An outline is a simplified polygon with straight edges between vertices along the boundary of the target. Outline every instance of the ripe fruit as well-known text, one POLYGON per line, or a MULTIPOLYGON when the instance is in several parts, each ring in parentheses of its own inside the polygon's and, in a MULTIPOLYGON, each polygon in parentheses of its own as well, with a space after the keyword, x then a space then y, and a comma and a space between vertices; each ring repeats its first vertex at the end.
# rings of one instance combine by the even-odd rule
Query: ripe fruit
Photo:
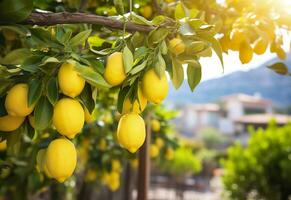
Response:
POLYGON ((137 158, 134 158, 134 159, 130 161, 130 164, 133 169, 137 169, 138 165, 139 162, 137 158))
POLYGON ((151 69, 144 74, 142 81, 142 91, 147 100, 152 102, 158 104, 163 100, 165 99, 168 93, 169 87, 167 78, 165 72, 161 77, 161 78, 155 73, 154 69, 151 69))
POLYGON ((283 47, 277 46, 275 50, 275 52, 277 55, 281 60, 285 60, 286 58, 286 54, 284 50, 281 48, 283 47))
POLYGON ((232 44, 240 44, 244 41, 246 40, 246 36, 244 31, 237 29, 233 29, 230 35, 230 39, 232 44))
POLYGON ((266 39, 262 38, 258 38, 255 42, 254 47, 254 52, 258 55, 260 55, 264 54, 268 46, 268 41, 266 39))
POLYGON ((84 112, 83 108, 80 103, 76 100, 68 98, 63 98, 57 102, 54 108, 53 119, 53 124, 59 133, 70 138, 71 139, 75 137, 75 135, 81 131, 83 127, 85 118, 84 116, 84 112))
POLYGON ((123 108, 122 112, 123 114, 131 112, 137 113, 138 114, 142 112, 145 108, 147 104, 147 100, 143 94, 142 91, 142 90, 139 86, 138 91, 138 100, 135 100, 133 103, 133 105, 130 101, 129 98, 126 98, 123 104, 123 108))
POLYGON ((224 35, 226 36, 224 36, 219 40, 222 48, 223 52, 227 52, 231 47, 231 42, 228 36, 224 35))
POLYGON ((155 144, 160 148, 162 148, 164 145, 164 140, 160 138, 158 138, 155 140, 155 144))
POLYGON ((111 162, 112 171, 121 172, 121 164, 119 160, 113 159, 111 162))
POLYGON ((85 179, 86 181, 91 182, 96 180, 97 179, 97 175, 96 170, 90 169, 89 169, 86 174, 85 179))
POLYGON ((169 161, 174 159, 174 150, 171 148, 167 148, 165 156, 166 160, 170 160, 169 161))
POLYGON ((154 119, 152 120, 151 121, 151 126, 153 131, 156 132, 160 131, 160 122, 158 120, 154 119))
POLYGON ((118 124, 117 134, 117 138, 121 146, 122 146, 128 150, 132 153, 134 153, 141 147, 145 140, 146 133, 145 129, 145 125, 144 121, 138 114, 134 113, 130 113, 122 116, 118 124))
POLYGON ((58 74, 58 81, 60 89, 62 92, 64 94, 68 96, 73 98, 79 95, 82 91, 85 85, 85 81, 78 73, 75 69, 74 70, 75 64, 73 63, 64 63, 60 68, 58 74))
POLYGON ((74 144, 69 140, 65 138, 60 138, 52 141, 49 145, 47 149, 46 156, 46 166, 51 176, 57 180, 62 183, 63 182, 69 177, 72 175, 75 169, 77 160, 77 153, 74 144))
POLYGON ((150 149, 150 157, 152 158, 156 158, 159 154, 159 149, 157 145, 153 144, 151 144, 150 149))
POLYGON ((116 191, 120 186, 120 174, 117 172, 113 171, 105 175, 105 183, 109 188, 112 191, 116 191))
POLYGON ((95 120, 92 112, 91 115, 86 107, 84 109, 85 119, 86 123, 91 123, 95 120))
POLYGON ((47 177, 50 178, 52 177, 47 168, 46 163, 46 151, 48 150, 44 149, 42 149, 38 151, 36 158, 36 168, 38 172, 44 172, 47 177))
POLYGON ((169 44, 169 48, 171 52, 177 56, 177 55, 182 54, 185 50, 185 45, 183 41, 179 38, 175 38, 171 40, 170 40, 169 44))
POLYGON ((7 147, 7 141, 5 140, 1 142, 0 143, 0 151, 5 151, 7 147))
POLYGON ((13 116, 24 117, 33 112, 34 106, 28 106, 28 86, 29 85, 25 84, 20 83, 22 84, 17 84, 10 89, 7 94, 5 101, 5 108, 9 115, 13 116))
POLYGON ((5 116, 1 117, 0 118, 0 131, 3 131, 8 132, 13 131, 19 128, 25 119, 25 117, 16 117, 8 115, 5 116))
POLYGON ((253 51, 250 45, 247 41, 245 41, 241 43, 239 51, 239 57, 242 64, 244 64, 249 63, 252 59, 253 55, 253 51))
POLYGON ((148 19, 152 16, 152 10, 151 6, 147 5, 145 6, 140 9, 140 14, 141 12, 142 16, 148 19))
POLYGON ((126 76, 123 64, 123 56, 121 52, 116 52, 112 54, 107 58, 107 62, 104 74, 105 81, 106 80, 110 85, 115 86, 116 86, 120 84, 125 80, 126 76))

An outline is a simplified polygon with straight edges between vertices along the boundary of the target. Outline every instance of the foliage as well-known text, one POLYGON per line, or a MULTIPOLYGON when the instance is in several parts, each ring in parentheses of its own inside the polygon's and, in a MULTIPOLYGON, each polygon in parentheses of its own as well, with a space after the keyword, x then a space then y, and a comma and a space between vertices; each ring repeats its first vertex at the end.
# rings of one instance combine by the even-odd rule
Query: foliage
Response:
POLYGON ((290 172, 291 166, 290 156, 291 132, 291 126, 287 125, 283 127, 277 127, 274 122, 271 122, 266 130, 260 129, 253 131, 247 147, 245 148, 238 143, 228 149, 228 158, 222 162, 225 169, 225 173, 223 177, 224 188, 231 199, 246 199, 249 195, 256 194, 256 199, 288 199, 291 194, 290 172))
POLYGON ((220 133, 216 129, 212 128, 205 128, 200 131, 199 134, 206 147, 212 149, 222 147, 222 145, 226 144, 226 138, 220 133))

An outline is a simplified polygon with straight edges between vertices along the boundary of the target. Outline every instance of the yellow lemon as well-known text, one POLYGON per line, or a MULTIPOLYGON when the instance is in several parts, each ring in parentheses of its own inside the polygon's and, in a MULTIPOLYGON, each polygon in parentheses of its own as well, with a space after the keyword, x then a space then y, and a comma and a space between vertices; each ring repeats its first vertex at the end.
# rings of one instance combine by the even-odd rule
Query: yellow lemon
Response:
POLYGON ((277 55, 281 60, 285 60, 286 58, 286 54, 284 50, 283 51, 282 47, 278 46, 277 48, 276 46, 275 52, 277 55))
POLYGON ((130 161, 130 163, 131 167, 135 169, 137 169, 138 165, 139 162, 137 158, 136 158, 130 161))
POLYGON ((152 16, 152 10, 151 6, 147 5, 145 6, 140 9, 140 14, 141 12, 142 16, 148 19, 152 16))
POLYGON ((35 128, 35 119, 33 115, 29 115, 29 117, 28 117, 30 125, 34 128, 35 128))
POLYGON ((244 31, 237 29, 233 29, 230 35, 231 43, 232 44, 240 44, 244 41, 246 40, 246 35, 244 31))
POLYGON ((114 159, 111 161, 112 171, 121 172, 121 164, 119 160, 114 159))
POLYGON ((223 51, 226 52, 231 48, 231 43, 229 37, 225 35, 226 36, 224 36, 219 40, 223 51))
POLYGON ((107 147, 107 143, 105 139, 102 138, 99 142, 98 144, 98 148, 102 151, 105 151, 107 147))
POLYGON ((53 119, 53 124, 58 132, 61 134, 66 136, 72 139, 77 134, 82 130, 84 123, 85 118, 84 115, 84 111, 80 103, 76 100, 68 98, 63 98, 57 102, 54 108, 53 119))
POLYGON ((96 170, 90 169, 89 169, 86 174, 85 176, 85 180, 89 182, 95 181, 97 179, 97 175, 96 170))
POLYGON ((150 157, 152 158, 156 158, 159 154, 159 149, 157 145, 153 144, 151 144, 150 147, 150 157))
POLYGON ((248 42, 245 41, 241 43, 239 51, 239 57, 242 64, 246 64, 250 62, 252 60, 253 54, 253 50, 248 42))
POLYGON ((42 149, 37 152, 36 161, 36 168, 38 172, 43 172, 44 163, 45 159, 46 149, 42 149))
POLYGON ((170 160, 169 161, 174 159, 174 150, 171 148, 167 148, 165 156, 166 160, 170 160))
POLYGON ((58 79, 59 87, 63 94, 73 98, 79 95, 82 91, 85 85, 85 81, 78 73, 75 69, 74 70, 75 64, 73 63, 64 63, 60 68, 58 74, 58 79))
POLYGON ((138 114, 134 113, 130 113, 122 116, 118 124, 117 134, 117 138, 121 146, 122 146, 128 150, 132 153, 134 153, 141 147, 145 140, 146 133, 145 129, 145 125, 144 121, 138 114))
POLYGON ((254 51, 257 55, 261 55, 265 53, 268 46, 268 42, 267 40, 263 38, 260 38, 256 40, 254 44, 254 51))
POLYGON ((85 119, 86 123, 90 123, 94 122, 95 119, 93 115, 93 113, 92 111, 91 115, 86 107, 84 109, 85 119))
POLYGON ((13 131, 19 128, 25 119, 25 117, 16 117, 8 115, 5 116, 1 117, 0 118, 0 131, 3 131, 8 132, 13 131))
POLYGON ((164 140, 162 138, 158 138, 155 140, 155 144, 160 148, 162 148, 164 145, 164 140))
POLYGON ((169 49, 173 54, 177 55, 182 54, 185 50, 186 47, 183 41, 179 38, 174 38, 170 40, 169 45, 169 49))
POLYGON ((154 119, 152 120, 151 121, 151 126, 153 131, 156 132, 160 131, 160 122, 158 120, 154 119))
POLYGON ((109 188, 112 191, 116 191, 120 186, 120 177, 119 173, 118 173, 114 171, 113 171, 109 173, 107 177, 107 184, 106 184, 109 188))
POLYGON ((65 138, 60 138, 52 141, 49 145, 47 149, 46 156, 46 166, 51 176, 60 182, 64 182, 66 179, 72 175, 75 169, 77 160, 77 153, 74 144, 69 140, 65 138))
POLYGON ((165 73, 163 74, 161 78, 155 73, 154 69, 151 69, 144 74, 142 81, 142 91, 147 100, 152 102, 158 104, 165 99, 168 93, 169 87, 167 78, 165 73))
POLYGON ((110 85, 115 86, 116 86, 120 84, 125 80, 126 76, 123 64, 123 56, 121 52, 116 52, 112 54, 107 58, 107 62, 104 74, 105 81, 106 80, 110 85))
POLYGON ((5 108, 9 115, 14 116, 24 117, 33 112, 34 106, 28 106, 28 85, 26 84, 17 84, 11 88, 8 92, 5 101, 5 108))
POLYGON ((138 100, 135 100, 132 105, 131 100, 130 102, 129 98, 126 98, 123 104, 123 108, 122 112, 123 114, 131 112, 137 113, 138 114, 142 112, 145 108, 147 104, 147 100, 143 94, 142 91, 141 87, 139 87, 138 90, 138 100))
POLYGON ((6 140, 2 140, 4 141, 0 142, 0 151, 5 151, 7 147, 7 141, 6 140))

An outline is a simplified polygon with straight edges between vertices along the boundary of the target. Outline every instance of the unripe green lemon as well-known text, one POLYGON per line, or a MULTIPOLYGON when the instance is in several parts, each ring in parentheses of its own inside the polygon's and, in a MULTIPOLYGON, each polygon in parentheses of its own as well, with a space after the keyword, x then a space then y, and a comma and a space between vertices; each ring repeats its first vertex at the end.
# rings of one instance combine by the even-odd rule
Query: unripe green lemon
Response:
POLYGON ((142 81, 142 91, 147 100, 152 102, 158 104, 165 99, 168 93, 169 87, 167 78, 165 73, 163 74, 161 78, 155 73, 154 69, 151 69, 144 74, 142 81))
POLYGON ((123 63, 123 54, 120 52, 116 52, 112 54, 107 58, 107 62, 104 74, 105 81, 106 80, 110 85, 115 86, 116 86, 120 84, 125 80, 126 76, 123 63))
POLYGON ((142 91, 141 87, 139 87, 138 90, 138 100, 135 100, 133 103, 133 105, 130 101, 129 98, 126 98, 123 104, 123 108, 122 112, 123 114, 131 112, 137 113, 138 114, 142 112, 145 108, 147 104, 147 100, 143 94, 142 91))
POLYGON ((160 131, 160 122, 158 120, 154 119, 152 120, 151 121, 151 126, 153 131, 156 132, 160 131))
POLYGON ((144 121, 138 114, 134 113, 129 113, 122 116, 118 124, 117 134, 117 138, 120 145, 128 150, 132 153, 134 153, 141 147, 145 140, 146 133, 145 129, 145 125, 144 121))
POLYGON ((246 64, 250 62, 252 60, 253 54, 253 50, 248 42, 245 41, 241 43, 239 53, 239 57, 242 64, 246 64))
POLYGON ((77 153, 74 144, 69 140, 65 138, 60 138, 52 141, 49 145, 46 152, 46 158, 45 163, 48 170, 51 176, 60 182, 63 182, 72 175, 75 169, 77 161, 77 153))
POLYGON ((13 131, 19 128, 25 119, 25 117, 16 117, 8 115, 5 116, 1 117, 0 118, 0 131, 3 131, 8 132, 13 131))
POLYGON ((60 100, 59 100, 54 107, 53 120, 53 124, 58 132, 63 135, 68 137, 71 139, 82 130, 84 123, 85 117, 83 108, 80 103, 76 100, 68 98, 64 98, 60 100))
POLYGON ((150 147, 150 157, 152 158, 156 158, 159 154, 159 149, 157 145, 153 144, 151 144, 150 147))
POLYGON ((29 85, 25 84, 20 83, 22 84, 17 84, 10 89, 7 94, 5 101, 5 107, 8 114, 12 116, 24 117, 33 112, 34 106, 28 106, 28 86, 29 85))
POLYGON ((78 73, 75 69, 74 70, 75 64, 73 63, 64 63, 60 68, 58 74, 58 81, 60 89, 62 92, 64 94, 68 96, 73 98, 79 95, 82 91, 85 85, 85 81, 78 73))
POLYGON ((182 54, 185 50, 186 47, 185 46, 184 42, 179 38, 172 38, 174 39, 170 40, 169 44, 169 48, 172 53, 176 55, 182 54))

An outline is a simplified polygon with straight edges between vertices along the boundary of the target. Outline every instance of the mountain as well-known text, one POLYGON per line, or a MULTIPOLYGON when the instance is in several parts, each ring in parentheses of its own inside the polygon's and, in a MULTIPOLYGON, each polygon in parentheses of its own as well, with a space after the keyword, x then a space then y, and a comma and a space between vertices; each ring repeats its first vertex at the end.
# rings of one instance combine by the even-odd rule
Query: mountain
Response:
MULTIPOLYGON (((286 106, 291 104, 291 77, 279 75, 274 72, 266 67, 267 65, 272 64, 279 61, 276 59, 272 59, 267 62, 261 66, 251 70, 247 71, 240 71, 232 73, 223 77, 206 81, 198 85, 193 93, 190 90, 187 83, 186 79, 183 84, 179 90, 175 90, 171 84, 169 95, 167 99, 166 98, 166 103, 180 104, 195 103, 207 103, 217 101, 220 97, 236 93, 243 93, 251 95, 260 94, 264 98, 272 100, 276 106, 281 107, 286 106)), ((290 67, 291 65, 291 57, 284 62, 290 67)))

